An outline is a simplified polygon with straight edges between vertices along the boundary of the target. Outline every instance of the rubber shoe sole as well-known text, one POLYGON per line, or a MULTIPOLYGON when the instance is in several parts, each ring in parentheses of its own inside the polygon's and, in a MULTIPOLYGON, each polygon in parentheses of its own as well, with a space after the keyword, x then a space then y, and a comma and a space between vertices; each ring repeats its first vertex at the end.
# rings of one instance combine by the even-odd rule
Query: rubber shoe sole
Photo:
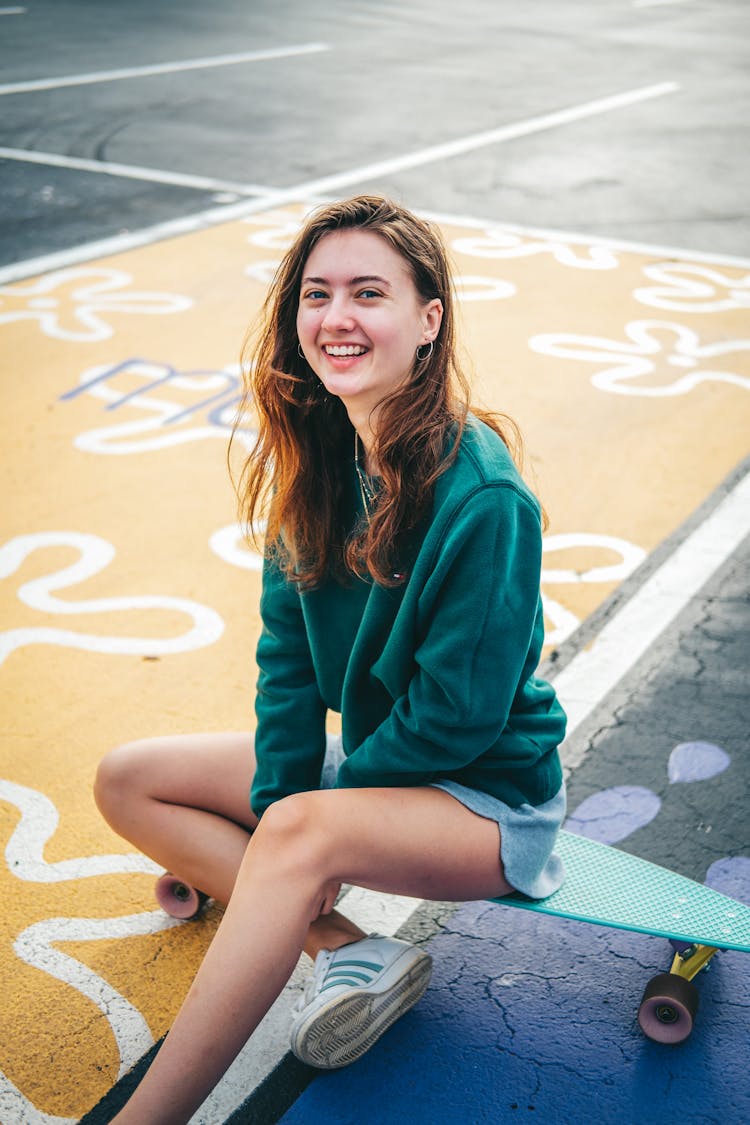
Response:
POLYGON ((334 1069, 346 1066, 360 1058, 393 1023, 416 1003, 428 988, 433 964, 430 956, 420 951, 413 951, 417 954, 408 967, 399 973, 399 961, 390 966, 387 980, 380 982, 378 992, 371 989, 353 989, 344 997, 334 998, 311 1014, 294 1032, 291 1043, 292 1051, 299 1060, 320 1069, 334 1069))

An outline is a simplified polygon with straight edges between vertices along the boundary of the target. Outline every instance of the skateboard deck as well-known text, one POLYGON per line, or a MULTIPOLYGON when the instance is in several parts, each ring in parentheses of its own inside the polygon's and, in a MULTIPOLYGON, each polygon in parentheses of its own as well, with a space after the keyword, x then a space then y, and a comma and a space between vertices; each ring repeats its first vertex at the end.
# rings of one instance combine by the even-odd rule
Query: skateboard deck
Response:
POLYGON ((671 968, 648 981, 638 1012, 638 1023, 646 1036, 658 1043, 675 1045, 683 1042, 691 1033, 700 995, 693 981, 719 950, 733 949, 750 952, 750 907, 670 870, 597 841, 562 830, 555 847, 566 867, 566 878, 561 888, 543 900, 534 900, 518 894, 492 900, 500 904, 536 912, 671 939, 675 950, 671 968))
POLYGON ((566 868, 566 878, 561 888, 546 899, 536 900, 517 894, 494 900, 501 904, 552 915, 671 939, 682 942, 750 952, 750 907, 679 874, 605 844, 561 830, 555 848, 566 868))

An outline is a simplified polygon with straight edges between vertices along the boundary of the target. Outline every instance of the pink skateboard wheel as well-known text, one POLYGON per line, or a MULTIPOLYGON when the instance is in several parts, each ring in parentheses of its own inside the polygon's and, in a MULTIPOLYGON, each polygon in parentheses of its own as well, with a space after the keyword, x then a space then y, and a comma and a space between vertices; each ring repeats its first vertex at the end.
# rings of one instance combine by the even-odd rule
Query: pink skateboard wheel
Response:
POLYGON ((155 893, 158 903, 170 916, 181 919, 189 919, 195 917, 201 910, 208 897, 170 873, 166 873, 157 880, 155 887, 155 893))
POLYGON ((638 1015, 638 1021, 642 1030, 647 1037, 657 1042, 673 1045, 683 1042, 690 1035, 698 1005, 698 991, 691 982, 674 974, 664 973, 652 979, 646 987, 638 1015))

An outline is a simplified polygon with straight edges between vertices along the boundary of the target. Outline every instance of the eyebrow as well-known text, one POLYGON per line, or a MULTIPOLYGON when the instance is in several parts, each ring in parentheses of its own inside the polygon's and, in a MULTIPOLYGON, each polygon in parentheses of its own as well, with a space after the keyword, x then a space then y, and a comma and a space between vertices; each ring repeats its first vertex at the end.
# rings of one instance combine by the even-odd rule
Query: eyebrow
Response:
MULTIPOLYGON (((391 283, 384 278, 378 275, 363 275, 351 278, 347 284, 350 286, 354 286, 366 283, 377 283, 389 289, 392 288, 391 283)), ((302 284, 309 284, 330 285, 330 281, 327 278, 306 276, 302 280, 302 284)))

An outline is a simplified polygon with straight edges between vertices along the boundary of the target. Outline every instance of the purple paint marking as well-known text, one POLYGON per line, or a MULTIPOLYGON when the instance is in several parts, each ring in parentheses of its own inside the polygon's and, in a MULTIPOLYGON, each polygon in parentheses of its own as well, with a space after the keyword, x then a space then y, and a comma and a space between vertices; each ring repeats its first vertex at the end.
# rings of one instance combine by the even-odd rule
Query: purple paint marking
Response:
POLYGON ((112 377, 116 374, 127 369, 131 366, 145 361, 140 360, 136 357, 132 357, 119 363, 105 369, 105 370, 86 382, 80 383, 74 388, 66 392, 60 396, 60 401, 68 401, 84 393, 94 386, 99 384, 112 377))
POLYGON ((608 844, 615 844, 651 822, 659 812, 661 805, 659 797, 648 788, 633 786, 622 786, 606 789, 594 794, 584 800, 566 822, 566 828, 573 833, 608 844))
POLYGON ((706 885, 721 893, 750 905, 750 858, 745 856, 737 856, 724 858, 715 862, 709 867, 705 880, 706 885))
POLYGON ((165 363, 132 357, 127 360, 107 368, 91 379, 62 394, 59 400, 68 401, 124 371, 132 371, 142 364, 160 368, 166 373, 120 396, 103 407, 106 412, 114 411, 179 377, 187 378, 205 375, 222 375, 226 381, 226 385, 221 391, 214 393, 197 403, 161 420, 161 426, 173 425, 209 407, 213 408, 208 416, 210 423, 225 428, 227 424, 217 419, 219 415, 243 400, 243 395, 235 393, 241 384, 239 378, 231 373, 212 369, 197 369, 182 372, 165 363))
POLYGON ((709 779, 724 771, 731 763, 731 757, 719 746, 707 742, 696 741, 678 744, 671 752, 668 765, 668 775, 670 783, 700 781, 709 779))

